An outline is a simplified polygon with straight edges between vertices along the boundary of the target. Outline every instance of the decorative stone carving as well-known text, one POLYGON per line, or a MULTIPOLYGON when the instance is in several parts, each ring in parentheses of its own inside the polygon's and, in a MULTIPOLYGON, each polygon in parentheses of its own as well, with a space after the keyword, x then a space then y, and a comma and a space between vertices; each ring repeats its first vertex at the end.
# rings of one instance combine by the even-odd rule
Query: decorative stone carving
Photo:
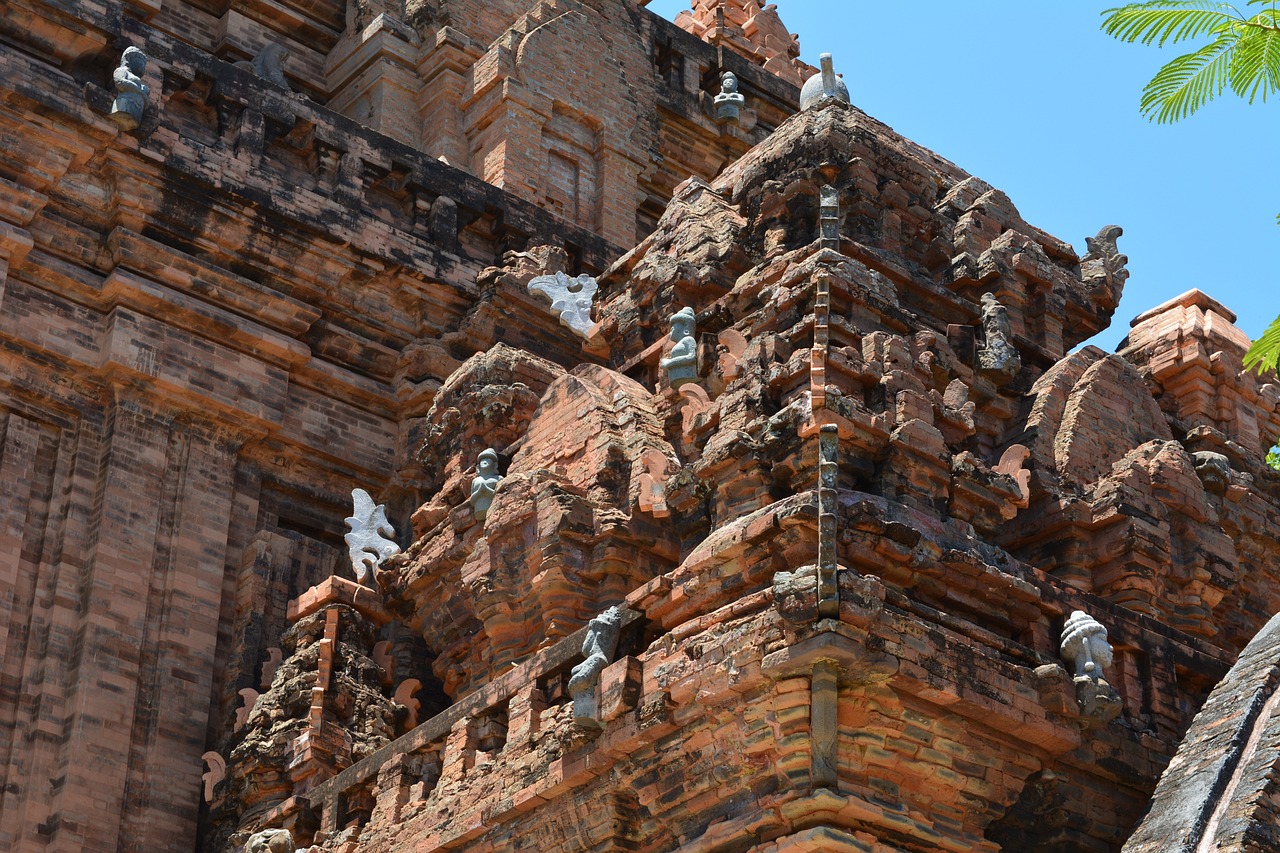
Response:
POLYGON ((376 643, 373 648, 372 655, 373 659, 382 670, 382 683, 386 686, 390 686, 394 681, 395 662, 392 653, 393 641, 384 640, 376 643))
POLYGON ((125 49, 121 56, 120 63, 113 73, 112 80, 117 93, 112 106, 110 116, 118 126, 125 130, 135 129, 141 121, 150 91, 149 86, 142 81, 148 58, 139 48, 131 46, 125 49))
POLYGON ((202 759, 209 769, 201 777, 204 784, 203 795, 205 803, 212 803, 216 785, 226 778, 226 761, 217 751, 210 751, 203 754, 202 759))
POLYGON ((640 475, 638 501, 640 510, 651 514, 656 518, 664 518, 670 515, 666 500, 666 473, 669 461, 663 453, 653 448, 648 448, 642 455, 646 471, 640 475))
POLYGON ((1086 238, 1086 254, 1081 260, 1082 269, 1085 273, 1084 278, 1086 282, 1090 280, 1088 273, 1091 266, 1097 266, 1096 262, 1100 262, 1103 274, 1111 278, 1115 285, 1122 286, 1129 276, 1126 266, 1128 257, 1118 251, 1118 238, 1123 235, 1123 227, 1116 225, 1107 225, 1102 228, 1094 238, 1086 238))
POLYGON ((748 342, 743 334, 733 329, 724 329, 717 336, 718 342, 727 350, 719 357, 719 366, 722 379, 727 382, 738 377, 741 372, 741 361, 745 353, 748 342))
POLYGON ((494 496, 496 488, 503 478, 498 472, 498 453, 489 447, 479 454, 477 462, 477 474, 473 480, 469 502, 473 508, 475 520, 482 523, 486 518, 494 496))
POLYGON ((242 706, 236 710, 236 714, 234 727, 238 730, 246 724, 253 710, 259 696, 259 692, 251 688, 243 688, 237 692, 242 700, 242 706))
POLYGON ((1074 667, 1074 682, 1077 702, 1084 718, 1092 725, 1104 724, 1117 716, 1122 708, 1120 697, 1105 679, 1105 668, 1113 663, 1113 650, 1107 639, 1107 629, 1084 611, 1074 611, 1065 623, 1061 638, 1060 652, 1063 658, 1074 667))
POLYGON ((358 580, 362 583, 372 579, 374 571, 386 560, 400 553, 400 549, 394 540, 395 532, 386 517, 384 505, 374 503, 370 495, 362 489, 353 489, 352 494, 354 509, 353 516, 344 519, 349 531, 343 536, 348 546, 353 570, 358 580))
POLYGON ((422 705, 414 696, 421 689, 422 685, 418 679, 409 678, 400 683, 395 690, 394 697, 395 702, 407 708, 409 713, 405 724, 409 730, 418 726, 418 713, 422 705))
POLYGON ((283 67, 290 54, 289 50, 282 45, 273 43, 263 48, 252 60, 246 60, 235 62, 236 67, 250 72, 270 83, 287 90, 291 90, 283 71, 283 67))
POLYGON ((745 97, 738 92, 739 85, 735 74, 730 71, 725 71, 721 79, 721 92, 714 97, 715 117, 718 122, 738 121, 741 110, 745 103, 745 97))
POLYGON ((994 470, 999 473, 1012 477, 1018 484, 1021 495, 1021 499, 1015 503, 1017 507, 1025 509, 1029 504, 1031 471, 1025 468, 1025 463, 1030 454, 1030 450, 1022 444, 1015 444, 1008 447, 1003 453, 994 470))
POLYGON ((551 302, 552 311, 559 312, 561 323, 584 338, 588 337, 594 324, 591 318, 592 303, 599 286, 594 278, 585 274, 572 278, 562 271, 553 274, 534 277, 527 286, 528 293, 543 293, 551 302))
POLYGON ((598 702, 595 693, 601 672, 612 659, 616 651, 622 624, 622 610, 617 606, 613 606, 593 618, 588 625, 582 648, 585 660, 573 668, 568 688, 574 702, 574 719, 577 723, 595 727, 600 727, 598 702))
POLYGON ((268 690, 272 683, 275 674, 282 660, 283 654, 281 649, 277 647, 272 647, 267 649, 268 655, 268 659, 263 663, 260 683, 260 687, 264 690, 268 690))
POLYGON ((1204 485, 1206 491, 1220 495, 1225 493, 1231 481, 1231 469, 1229 460, 1225 455, 1211 451, 1198 451, 1193 454, 1196 473, 1204 485))
POLYGON ((1001 387, 1018 375, 1022 367, 1020 355, 1012 342, 1012 330, 1007 310, 990 292, 982 295, 982 322, 985 338, 984 344, 978 352, 978 370, 1001 387))
POLYGON ((660 360, 660 367, 667 375, 668 383, 672 389, 677 389, 682 385, 698 381, 696 341, 694 336, 696 319, 692 308, 684 307, 670 318, 671 325, 670 338, 675 342, 668 356, 660 360))
POLYGON ((832 54, 823 52, 820 56, 820 72, 807 80, 802 88, 800 98, 800 109, 804 111, 817 107, 829 101, 850 104, 851 100, 847 85, 834 72, 832 54))
POLYGON ((294 853, 294 840, 291 833, 287 830, 281 829, 267 829, 253 834, 246 843, 244 849, 245 853, 294 853))

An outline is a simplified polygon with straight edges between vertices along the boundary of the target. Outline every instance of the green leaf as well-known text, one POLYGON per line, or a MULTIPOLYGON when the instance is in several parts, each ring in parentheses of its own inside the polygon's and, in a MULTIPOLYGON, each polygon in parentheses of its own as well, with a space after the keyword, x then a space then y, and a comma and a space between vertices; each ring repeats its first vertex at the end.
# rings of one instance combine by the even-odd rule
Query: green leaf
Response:
POLYGON ((1244 367, 1259 374, 1275 370, 1280 362, 1280 317, 1277 317, 1258 339, 1253 342, 1244 357, 1244 367))
POLYGON ((1152 0, 1152 2, 1134 3, 1106 10, 1103 31, 1125 42, 1164 45, 1167 41, 1176 42, 1191 39, 1210 33, 1223 33, 1240 21, 1229 4, 1202 0, 1152 0))
POLYGON ((1259 25, 1244 29, 1234 49, 1230 66, 1230 84, 1233 91, 1241 97, 1247 97, 1250 103, 1260 96, 1264 103, 1270 94, 1280 91, 1280 27, 1275 27, 1274 16, 1263 13, 1250 21, 1259 25))
POLYGON ((1221 36, 1198 51, 1175 58, 1160 69, 1144 89, 1140 105, 1143 114, 1161 124, 1187 117, 1221 93, 1228 85, 1231 51, 1235 38, 1228 36, 1221 36))

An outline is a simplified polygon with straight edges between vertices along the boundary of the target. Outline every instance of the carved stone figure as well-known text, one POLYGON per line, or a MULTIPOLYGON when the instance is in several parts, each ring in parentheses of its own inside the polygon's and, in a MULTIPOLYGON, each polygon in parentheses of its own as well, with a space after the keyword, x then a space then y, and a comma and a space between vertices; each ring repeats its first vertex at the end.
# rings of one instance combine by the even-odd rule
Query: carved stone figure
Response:
POLYGON ((1020 371, 1022 366, 1020 355, 1012 342, 1012 331, 1007 310, 991 293, 982 294, 982 324, 986 341, 978 353, 978 370, 999 385, 1003 385, 1012 380, 1020 371))
POLYGON ((130 46, 123 51, 119 65, 113 73, 113 83, 117 93, 109 116, 124 130, 131 130, 137 127, 141 121, 149 93, 149 86, 142 81, 148 58, 139 48, 130 46))
POLYGON ((287 90, 291 90, 283 71, 283 66, 291 52, 283 45, 272 43, 263 48, 252 60, 244 60, 235 63, 236 67, 250 72, 270 83, 287 90))
POLYGON ((713 98, 716 121, 735 121, 739 118, 741 110, 745 103, 745 97, 738 92, 739 85, 735 74, 727 70, 721 77, 721 92, 713 98))
POLYGON ((368 579, 372 580, 373 573, 384 561, 401 552, 394 539, 395 531, 386 518, 385 506, 380 504, 375 505, 370 495, 362 489, 353 489, 352 494, 354 509, 353 516, 344 519, 349 531, 343 536, 348 546, 353 570, 358 580, 363 583, 368 579))
POLYGON ((477 464, 477 474, 473 480, 469 501, 473 508, 475 519, 480 522, 485 520, 498 484, 503 478, 498 472, 498 454, 491 447, 479 453, 477 464))
POLYGON ((1087 268, 1091 262, 1101 262, 1104 271, 1119 286, 1130 276, 1126 266, 1128 257, 1118 251, 1118 238, 1123 235, 1123 228, 1117 225, 1107 225, 1102 228, 1094 238, 1086 238, 1087 252, 1081 260, 1082 268, 1087 268))
POLYGON ((668 356, 660 360, 660 368, 666 372, 669 384, 672 389, 678 389, 681 385, 698 381, 696 342, 694 335, 695 329, 695 316, 692 308, 684 307, 670 318, 671 327, 670 336, 675 343, 668 356))
POLYGON ((807 80, 802 88, 800 98, 800 107, 802 111, 811 109, 832 99, 845 104, 851 103, 848 87, 834 72, 832 54, 823 52, 820 57, 820 72, 807 80))
POLYGON ((1095 680, 1105 677, 1103 670, 1113 662, 1112 648, 1107 640, 1107 629, 1085 612, 1077 610, 1073 612, 1066 622, 1061 637, 1061 656, 1074 665, 1074 678, 1089 678, 1095 680))
POLYGON ((528 293, 542 293, 550 299, 552 311, 559 312, 561 323, 584 338, 588 337, 593 325, 591 314, 593 300, 599 286, 594 278, 585 274, 572 278, 562 271, 553 274, 534 277, 527 286, 528 293))
POLYGON ((268 829, 252 834, 244 846, 245 853, 294 853, 294 841, 290 831, 282 829, 268 829))
POLYGON ((598 705, 595 695, 595 689, 599 681, 601 671, 612 659, 616 651, 622 624, 622 610, 614 605, 593 618, 588 625, 582 649, 585 660, 573 668, 569 684, 569 691, 574 701, 574 718, 577 723, 600 726, 598 705))
POLYGON ((1206 491, 1219 495, 1224 494, 1231 481, 1231 469, 1229 460, 1225 455, 1211 451, 1198 451, 1193 454, 1196 472, 1203 483, 1206 491))

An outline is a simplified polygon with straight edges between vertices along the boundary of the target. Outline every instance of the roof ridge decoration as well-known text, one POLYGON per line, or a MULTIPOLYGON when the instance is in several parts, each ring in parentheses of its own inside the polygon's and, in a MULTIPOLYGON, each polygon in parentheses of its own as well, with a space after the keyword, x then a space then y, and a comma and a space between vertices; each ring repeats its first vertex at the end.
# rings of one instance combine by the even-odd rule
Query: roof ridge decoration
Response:
POLYGON ((800 59, 799 35, 789 32, 779 16, 776 3, 763 4, 747 0, 693 0, 690 10, 682 11, 675 19, 676 25, 713 45, 726 47, 792 84, 799 86, 817 70, 800 59))

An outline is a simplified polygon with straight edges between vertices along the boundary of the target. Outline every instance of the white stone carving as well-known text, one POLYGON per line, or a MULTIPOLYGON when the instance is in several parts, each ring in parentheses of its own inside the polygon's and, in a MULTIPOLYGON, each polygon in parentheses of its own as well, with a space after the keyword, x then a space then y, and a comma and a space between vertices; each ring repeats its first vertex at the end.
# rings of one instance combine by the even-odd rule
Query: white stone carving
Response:
POLYGON ((588 625, 582 649, 585 660, 573 668, 568 687, 574 702, 573 714, 575 722, 599 727, 599 710, 596 692, 602 670, 613 659, 619 639, 622 623, 622 610, 617 606, 612 606, 593 618, 588 625))
POLYGON ((1107 639, 1107 628, 1083 611, 1076 610, 1072 613, 1066 622, 1062 633, 1060 651, 1063 659, 1074 666, 1074 679, 1087 678, 1094 681, 1105 678, 1104 670, 1113 663, 1113 650, 1107 639))
POLYGON ((352 566, 358 581, 364 583, 385 560, 400 553, 400 549, 394 540, 395 532, 386 517, 384 505, 375 505, 369 494, 362 489, 353 489, 352 494, 354 509, 353 516, 344 520, 350 531, 343 536, 348 545, 352 566))
POLYGON ((559 313, 562 324, 584 338, 588 337, 593 325, 591 314, 593 300, 598 288, 597 280, 585 274, 570 278, 564 271, 553 274, 534 277, 527 286, 528 293, 543 293, 551 302, 551 310, 559 313))
POLYGON ((802 88, 800 96, 800 109, 804 111, 820 106, 830 100, 846 104, 851 102, 848 87, 834 71, 832 55, 824 52, 820 57, 820 72, 807 80, 802 88))
POLYGON ((117 93, 110 114, 113 121, 124 130, 131 130, 136 128, 140 122, 149 96, 149 86, 142 81, 148 58, 139 48, 130 46, 123 51, 119 66, 114 70, 112 80, 117 93))

